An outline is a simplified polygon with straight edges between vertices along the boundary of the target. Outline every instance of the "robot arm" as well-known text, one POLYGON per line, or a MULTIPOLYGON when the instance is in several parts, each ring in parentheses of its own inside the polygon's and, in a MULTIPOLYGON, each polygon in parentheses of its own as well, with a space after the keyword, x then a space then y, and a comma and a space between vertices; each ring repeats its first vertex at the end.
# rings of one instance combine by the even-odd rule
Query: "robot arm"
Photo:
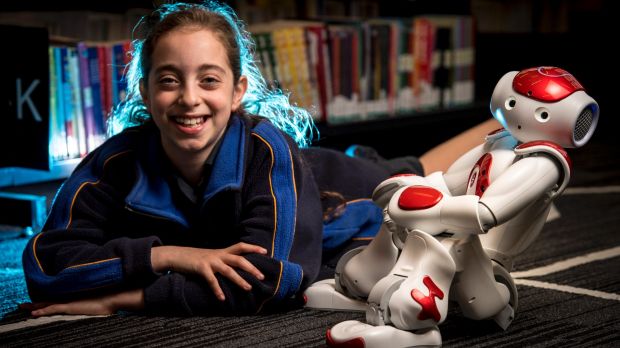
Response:
POLYGON ((400 188, 393 196, 388 205, 388 213, 395 222, 410 229, 418 229, 434 235, 445 231, 458 233, 477 234, 484 233, 493 227, 506 221, 515 216, 530 204, 545 195, 549 195, 557 188, 560 175, 562 169, 552 157, 545 154, 539 153, 515 162, 484 191, 480 197, 473 195, 453 196, 429 186, 416 185, 400 188))
POLYGON ((465 194, 467 189, 468 179, 471 172, 472 168, 480 157, 487 151, 485 144, 481 144, 467 152, 453 163, 443 175, 443 178, 448 188, 452 195, 456 196, 465 194))
POLYGON ((401 188, 394 195, 388 205, 388 214, 396 224, 403 226, 410 230, 420 230, 432 235, 436 235, 446 231, 459 233, 478 234, 486 232, 485 226, 494 224, 493 216, 484 205, 479 204, 479 197, 474 195, 451 196, 432 187, 419 185, 401 188))
POLYGON ((479 203, 484 206, 492 213, 495 220, 495 225, 502 224, 518 214, 529 205, 535 201, 545 196, 550 198, 553 192, 557 189, 562 170, 556 160, 547 154, 537 154, 537 155, 524 158, 516 162, 491 184, 481 197, 479 203))

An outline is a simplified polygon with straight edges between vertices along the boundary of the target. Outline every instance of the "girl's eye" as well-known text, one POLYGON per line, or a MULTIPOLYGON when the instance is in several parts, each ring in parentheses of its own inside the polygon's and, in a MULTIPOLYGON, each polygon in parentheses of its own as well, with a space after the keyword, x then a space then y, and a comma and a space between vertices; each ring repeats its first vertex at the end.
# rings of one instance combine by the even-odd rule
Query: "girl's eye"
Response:
POLYGON ((176 83, 176 80, 174 78, 170 77, 162 77, 161 79, 160 77, 159 83, 166 85, 170 85, 176 83))
POLYGON ((218 83, 219 82, 216 78, 212 77, 206 77, 202 79, 201 83, 208 86, 212 86, 218 83))

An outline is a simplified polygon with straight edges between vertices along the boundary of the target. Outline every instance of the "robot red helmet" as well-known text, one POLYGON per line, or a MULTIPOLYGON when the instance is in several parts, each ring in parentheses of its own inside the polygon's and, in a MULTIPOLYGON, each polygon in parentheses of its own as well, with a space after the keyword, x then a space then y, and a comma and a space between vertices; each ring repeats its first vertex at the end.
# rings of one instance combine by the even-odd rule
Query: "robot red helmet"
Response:
POLYGON ((545 102, 555 102, 565 98, 576 91, 584 90, 583 86, 568 72, 560 68, 554 67, 539 67, 523 70, 516 75, 513 81, 513 88, 516 92, 534 99, 545 102))
POLYGON ((518 72, 514 71, 506 73, 498 82, 491 98, 491 111, 496 119, 520 142, 538 141, 542 140, 556 143, 563 147, 579 147, 584 145, 591 137, 596 127, 599 115, 599 107, 595 100, 587 94, 582 86, 571 74, 560 68, 548 67, 535 67, 518 72))

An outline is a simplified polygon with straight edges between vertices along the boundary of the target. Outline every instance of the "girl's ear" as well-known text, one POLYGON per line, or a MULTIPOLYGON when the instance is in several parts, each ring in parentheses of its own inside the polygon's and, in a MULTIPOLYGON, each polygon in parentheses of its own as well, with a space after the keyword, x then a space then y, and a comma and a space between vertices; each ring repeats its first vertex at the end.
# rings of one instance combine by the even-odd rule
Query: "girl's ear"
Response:
POLYGON ((150 105, 148 97, 148 93, 146 89, 145 82, 144 78, 141 78, 139 82, 139 89, 141 97, 146 108, 149 113, 150 113, 150 105))
POLYGON ((237 83, 234 88, 233 93, 232 111, 237 111, 241 104, 244 95, 247 90, 248 85, 248 81, 246 77, 247 76, 242 75, 237 83))

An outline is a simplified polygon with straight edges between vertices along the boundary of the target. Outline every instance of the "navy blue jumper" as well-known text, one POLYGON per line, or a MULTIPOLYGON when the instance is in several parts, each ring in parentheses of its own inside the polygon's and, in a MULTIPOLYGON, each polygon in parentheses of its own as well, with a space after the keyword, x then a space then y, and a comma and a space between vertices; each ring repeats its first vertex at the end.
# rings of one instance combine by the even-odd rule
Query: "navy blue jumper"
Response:
POLYGON ((254 117, 233 115, 221 141, 199 204, 190 204, 175 182, 176 176, 161 147, 157 128, 152 124, 131 128, 113 137, 86 157, 60 189, 42 233, 32 238, 23 253, 23 264, 30 296, 33 301, 69 300, 117 289, 144 288, 146 310, 189 315, 196 314, 255 313, 265 306, 289 298, 306 288, 317 276, 321 259, 322 227, 322 211, 318 190, 310 170, 303 162, 295 143, 266 120, 254 117), (227 301, 218 300, 206 282, 197 276, 172 272, 160 274, 153 271, 150 258, 152 247, 162 245, 188 246, 215 249, 228 247, 241 241, 267 248, 267 255, 249 254, 243 255, 266 276, 262 282, 243 270, 236 270, 253 288, 248 292, 221 275, 216 274, 227 301))
POLYGON ((139 287, 144 289, 146 310, 158 313, 187 315, 200 314, 249 314, 280 305, 303 292, 314 280, 332 277, 337 260, 344 252, 369 241, 377 232, 382 220, 382 212, 369 198, 377 185, 391 175, 402 173, 422 173, 422 168, 415 156, 388 160, 375 156, 369 159, 350 157, 339 151, 320 148, 298 149, 294 141, 263 118, 235 114, 205 167, 205 180, 193 201, 179 183, 179 177, 163 151, 158 130, 152 122, 126 130, 111 138, 84 159, 60 189, 42 233, 33 237, 25 248, 23 262, 30 297, 34 301, 63 301, 139 287), (243 255, 266 276, 262 282, 243 270, 236 270, 253 288, 248 292, 219 274, 215 274, 227 299, 223 302, 218 300, 205 280, 196 275, 171 272, 159 275, 151 267, 151 247, 169 245, 216 249, 228 247, 241 241, 261 246, 268 250, 267 255, 249 254, 243 255), (343 215, 323 221, 323 211, 342 202, 321 200, 319 190, 340 192, 347 203, 343 215))

